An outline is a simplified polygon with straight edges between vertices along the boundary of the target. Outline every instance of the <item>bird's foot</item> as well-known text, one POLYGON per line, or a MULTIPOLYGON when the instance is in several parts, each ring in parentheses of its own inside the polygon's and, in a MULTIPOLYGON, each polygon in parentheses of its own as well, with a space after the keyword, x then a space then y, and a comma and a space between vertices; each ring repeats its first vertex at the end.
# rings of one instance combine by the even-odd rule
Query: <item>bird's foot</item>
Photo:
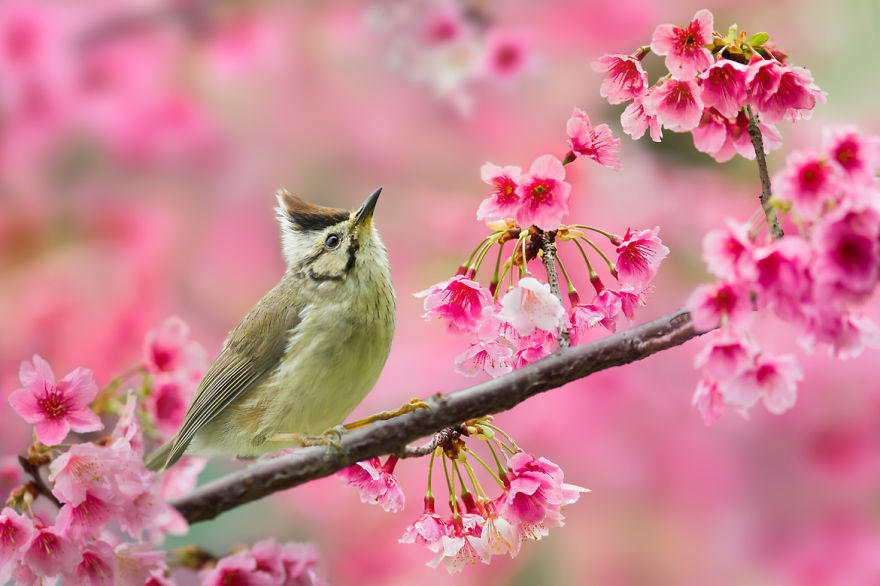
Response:
POLYGON ((298 433, 280 433, 269 437, 268 442, 278 442, 288 444, 294 444, 301 447, 323 446, 332 447, 339 451, 344 451, 340 439, 345 430, 342 426, 337 426, 317 435, 298 433))
POLYGON ((347 430, 352 430, 364 427, 376 421, 392 419, 401 415, 415 411, 418 409, 431 409, 426 402, 418 398, 414 398, 396 410, 384 411, 354 422, 349 423, 342 426, 347 430))

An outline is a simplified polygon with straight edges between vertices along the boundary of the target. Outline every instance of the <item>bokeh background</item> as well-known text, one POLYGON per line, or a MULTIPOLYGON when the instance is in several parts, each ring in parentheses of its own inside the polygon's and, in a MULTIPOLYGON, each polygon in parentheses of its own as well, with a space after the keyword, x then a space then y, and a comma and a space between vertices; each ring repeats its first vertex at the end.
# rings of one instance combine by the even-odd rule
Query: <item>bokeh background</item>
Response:
MULTIPOLYGON (((564 124, 573 107, 585 108, 595 123, 607 121, 620 137, 619 107, 609 107, 597 94, 601 77, 588 66, 599 55, 647 44, 656 23, 685 23, 699 7, 711 8, 721 31, 733 21, 751 32, 768 31, 799 65, 807 66, 830 98, 810 122, 780 125, 786 145, 768 158, 772 170, 781 167, 786 152, 819 141, 823 124, 858 123, 867 131, 880 131, 877 109, 880 5, 876 0, 820 1, 656 2, 652 0, 479 2, 493 24, 528 38, 528 67, 513 79, 479 76, 453 95, 436 95, 457 79, 454 71, 415 71, 400 57, 399 32, 382 24, 390 5, 341 0, 281 2, 127 1, 0 2, 0 389, 4 396, 17 387, 17 364, 37 351, 61 374, 81 365, 94 369, 100 383, 138 361, 144 334, 171 314, 181 316, 213 356, 226 333, 282 273, 272 193, 281 185, 321 204, 354 208, 379 184, 385 188, 375 217, 389 248, 399 301, 397 334, 385 373, 356 416, 397 405, 411 398, 471 384, 453 371, 453 357, 465 346, 440 323, 422 322, 420 302, 410 295, 453 273, 485 230, 473 217, 485 190, 478 171, 484 161, 525 166, 542 153, 564 154, 564 124)), ((781 417, 756 410, 749 421, 730 413, 709 428, 689 405, 697 375, 690 364, 699 344, 691 343, 632 366, 601 373, 534 399, 497 419, 525 448, 561 464, 568 480, 593 490, 566 511, 568 523, 512 560, 466 569, 457 584, 847 585, 880 583, 880 389, 876 353, 841 363, 819 354, 803 358, 806 374, 796 407, 781 417)), ((661 145, 623 137, 622 172, 579 163, 571 166, 572 218, 622 233, 628 227, 659 226, 670 253, 656 281, 657 290, 636 318, 644 321, 679 308, 694 285, 708 278, 699 258, 701 236, 727 216, 750 217, 759 183, 753 163, 737 159, 722 166, 694 150, 689 137, 669 134, 661 145)), ((428 462, 409 460, 397 466, 409 503, 398 515, 364 504, 337 478, 326 478, 202 523, 167 547, 193 542, 219 553, 267 537, 313 541, 321 551, 323 573, 332 584, 445 584, 446 572, 425 567, 429 552, 396 540, 419 512, 428 462)), ((2 400, 0 440, 3 455, 23 450, 29 435, 2 400)), ((764 333, 767 348, 793 349, 791 332, 771 322, 764 333)), ((202 476, 208 479, 241 464, 213 462, 202 476)))

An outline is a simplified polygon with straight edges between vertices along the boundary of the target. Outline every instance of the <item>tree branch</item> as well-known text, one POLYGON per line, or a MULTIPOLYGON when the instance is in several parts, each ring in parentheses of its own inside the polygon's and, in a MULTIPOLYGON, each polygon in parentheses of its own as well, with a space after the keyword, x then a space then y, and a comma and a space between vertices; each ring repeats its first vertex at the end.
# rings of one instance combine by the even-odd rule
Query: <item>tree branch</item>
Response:
POLYGON ((683 343, 701 333, 694 330, 688 311, 682 310, 650 322, 618 333, 588 344, 566 349, 498 378, 449 394, 436 394, 425 400, 429 407, 344 434, 340 440, 341 448, 309 447, 270 460, 260 461, 197 488, 188 495, 171 503, 191 523, 212 519, 226 511, 276 492, 334 473, 357 462, 386 454, 406 454, 408 444, 420 438, 471 419, 507 410, 533 396, 602 370, 630 363, 683 343))
MULTIPOLYGON (((556 266, 556 248, 550 236, 545 232, 540 235, 541 248, 543 252, 542 259, 545 268, 552 293, 563 303, 556 266)), ((558 327, 558 349, 562 350, 570 347, 570 336, 565 321, 565 317, 563 314, 558 327)))
POLYGON ((757 116, 748 104, 745 108, 749 118, 748 130, 755 153, 761 181, 762 191, 759 197, 764 212, 771 236, 775 239, 779 239, 784 235, 775 210, 770 202, 771 192, 771 184, 765 156, 763 139, 757 116))

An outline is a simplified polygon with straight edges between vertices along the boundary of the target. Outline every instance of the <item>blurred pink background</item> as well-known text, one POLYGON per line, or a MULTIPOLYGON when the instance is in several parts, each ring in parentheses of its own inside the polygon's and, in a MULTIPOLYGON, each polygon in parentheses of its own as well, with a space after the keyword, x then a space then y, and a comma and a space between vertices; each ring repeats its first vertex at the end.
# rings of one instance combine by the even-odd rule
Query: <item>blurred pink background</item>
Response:
MULTIPOLYGON (((353 2, 127 2, 0 2, 0 388, 5 396, 16 388, 18 363, 38 352, 61 374, 81 365, 94 369, 100 383, 138 361, 144 334, 170 314, 180 315, 213 356, 226 333, 282 274, 273 192, 281 186, 321 204, 353 208, 380 184, 385 189, 375 217, 390 252, 399 305, 395 344, 379 384, 354 415, 394 407, 410 398, 468 386, 473 382, 454 373, 452 359, 464 346, 439 322, 425 324, 415 292, 454 273, 485 229, 473 217, 484 192, 478 170, 485 161, 526 166, 540 153, 564 153, 564 124, 573 107, 583 107, 597 124, 606 121, 623 140, 623 171, 573 164, 572 218, 616 231, 658 225, 671 252, 657 279, 657 291, 636 317, 644 322, 679 308, 694 285, 708 278, 700 262, 700 237, 727 216, 750 217, 759 185, 754 164, 739 158, 722 166, 694 150, 689 137, 673 135, 662 143, 634 142, 620 132, 619 109, 602 101, 590 63, 605 52, 628 52, 649 41, 655 24, 687 22, 698 7, 710 8, 721 31, 734 21, 749 32, 767 31, 797 64, 808 67, 829 98, 810 122, 780 125, 786 146, 769 157, 771 172, 782 165, 786 151, 820 140, 822 124, 854 123, 878 133, 875 33, 880 7, 874 0, 745 2, 561 1, 484 3, 497 25, 528 34, 532 53, 528 70, 516 80, 475 80, 470 115, 387 65, 392 40, 372 24, 369 3, 353 2)), ((610 370, 538 397, 497 419, 526 449, 560 463, 570 481, 594 491, 566 510, 567 525, 524 549, 519 558, 466 569, 459 584, 746 584, 880 584, 880 396, 875 353, 842 363, 818 354, 802 361, 807 372, 796 407, 781 417, 757 410, 750 422, 730 414, 708 429, 689 403, 698 376, 690 364, 699 345, 689 344, 626 368, 610 370)), ((218 553, 268 536, 313 541, 321 550, 323 573, 332 584, 445 584, 447 573, 425 567, 429 552, 395 541, 420 511, 427 461, 410 459, 397 466, 409 502, 405 512, 392 515, 364 504, 337 478, 323 479, 195 526, 168 548, 193 541, 218 553)), ((29 432, 0 400, 2 454, 23 450, 29 432)), ((792 347, 789 330, 767 327, 766 346, 792 347)), ((214 462, 203 479, 240 465, 214 462)))

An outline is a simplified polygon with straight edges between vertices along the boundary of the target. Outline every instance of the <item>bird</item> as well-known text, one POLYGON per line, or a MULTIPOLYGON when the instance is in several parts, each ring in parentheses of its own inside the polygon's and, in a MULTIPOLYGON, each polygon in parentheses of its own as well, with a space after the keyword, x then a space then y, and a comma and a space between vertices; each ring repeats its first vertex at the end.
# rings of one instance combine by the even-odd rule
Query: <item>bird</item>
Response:
MULTIPOLYGON (((282 188, 276 194, 276 216, 280 226, 281 245, 286 271, 278 283, 265 294, 225 339, 221 350, 198 385, 178 432, 146 459, 147 468, 160 472, 188 453, 203 455, 223 454, 252 459, 293 445, 309 445, 309 439, 336 427, 357 407, 374 386, 388 358, 395 328, 396 298, 392 285, 388 253, 372 220, 382 190, 376 189, 356 211, 314 205, 282 188)), ((386 419, 390 411, 374 417, 386 419)))

